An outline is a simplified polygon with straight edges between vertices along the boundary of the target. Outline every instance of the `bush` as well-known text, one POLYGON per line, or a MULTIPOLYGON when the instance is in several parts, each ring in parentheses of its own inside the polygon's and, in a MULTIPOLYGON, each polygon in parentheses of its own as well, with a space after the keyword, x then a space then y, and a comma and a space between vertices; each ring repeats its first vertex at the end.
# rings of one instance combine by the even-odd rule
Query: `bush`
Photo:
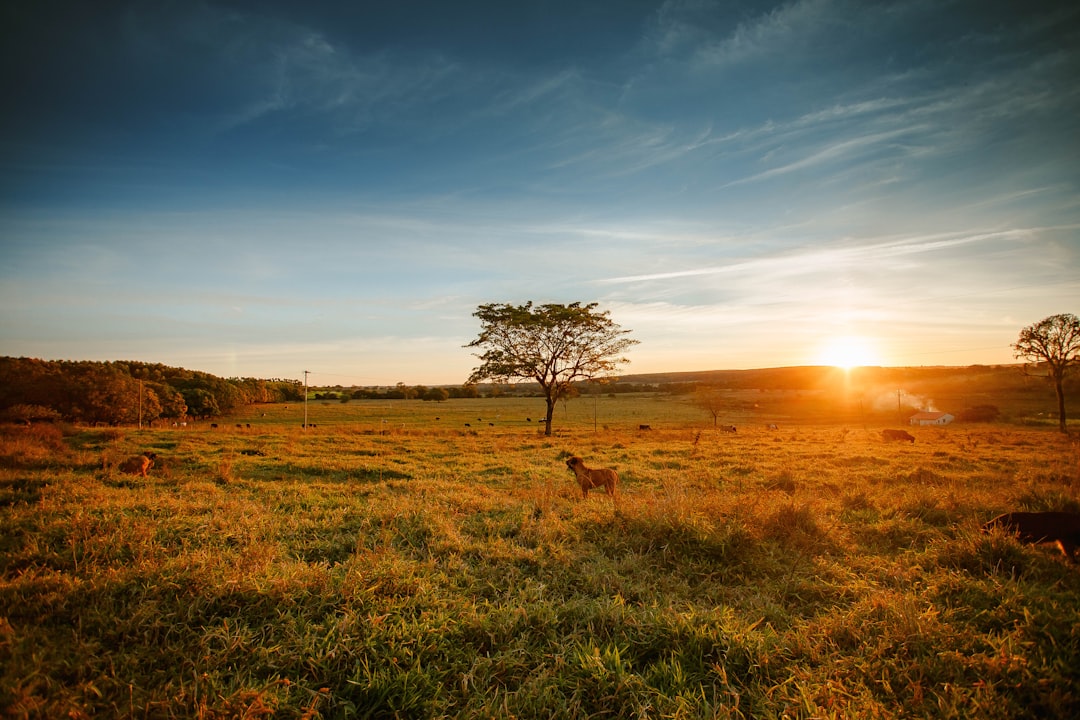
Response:
POLYGON ((3 414, 4 419, 13 422, 18 422, 28 425, 35 421, 55 422, 61 420, 61 414, 52 408, 39 405, 25 404, 17 404, 7 409, 3 414))

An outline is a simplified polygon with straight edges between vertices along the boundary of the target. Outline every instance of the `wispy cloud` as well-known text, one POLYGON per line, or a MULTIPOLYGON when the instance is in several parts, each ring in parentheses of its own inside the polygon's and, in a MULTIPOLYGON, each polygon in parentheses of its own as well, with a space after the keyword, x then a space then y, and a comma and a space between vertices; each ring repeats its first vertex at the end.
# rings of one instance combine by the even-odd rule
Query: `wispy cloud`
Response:
POLYGON ((827 268, 832 271, 841 271, 847 267, 861 267, 890 258, 938 251, 991 240, 1016 239, 1028 236, 1033 230, 1017 229, 1013 230, 962 234, 949 233, 937 236, 910 238, 845 245, 841 247, 822 249, 811 248, 792 253, 717 266, 603 279, 596 281, 603 284, 636 283, 644 281, 675 279, 698 276, 732 274, 764 274, 770 276, 815 273, 827 268))
MULTIPOLYGON (((830 0, 798 0, 785 4, 765 14, 739 24, 732 33, 716 42, 707 43, 696 50, 697 61, 710 65, 730 65, 781 52, 791 52, 797 47, 804 46, 823 33, 829 25, 849 25, 838 5, 830 0)), ((849 12, 853 9, 848 7, 843 10, 849 12)))

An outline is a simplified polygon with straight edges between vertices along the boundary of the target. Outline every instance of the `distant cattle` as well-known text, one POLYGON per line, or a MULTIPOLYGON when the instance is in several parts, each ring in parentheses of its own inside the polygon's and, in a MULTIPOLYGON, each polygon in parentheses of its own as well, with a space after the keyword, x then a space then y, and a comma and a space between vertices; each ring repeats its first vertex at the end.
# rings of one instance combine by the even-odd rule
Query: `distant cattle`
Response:
POLYGON ((211 426, 211 428, 215 429, 218 427, 217 423, 212 423, 211 426))
POLYGON ((640 424, 638 429, 644 431, 651 430, 651 426, 647 424, 640 424))
POLYGON ((726 425, 724 426, 720 426, 720 430, 731 433, 735 433, 738 431, 734 425, 726 425))
POLYGON ((773 430, 778 430, 778 426, 775 424, 769 424, 766 429, 773 430))
POLYGON ((1078 562, 1075 552, 1080 545, 1080 513, 1068 512, 1014 512, 1001 515, 983 525, 983 532, 990 532, 997 529, 1016 535, 1020 541, 1036 544, 1054 543, 1073 564, 1078 562))
POLYGON ((889 429, 883 429, 881 433, 883 440, 887 442, 898 441, 906 441, 914 443, 916 438, 904 430, 889 429))

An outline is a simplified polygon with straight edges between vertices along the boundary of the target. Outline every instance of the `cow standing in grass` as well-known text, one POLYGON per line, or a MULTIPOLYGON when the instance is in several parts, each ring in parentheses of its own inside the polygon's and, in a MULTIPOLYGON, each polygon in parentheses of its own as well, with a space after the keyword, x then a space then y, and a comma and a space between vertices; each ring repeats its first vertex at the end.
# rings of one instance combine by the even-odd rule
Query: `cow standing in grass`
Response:
POLYGON ((989 532, 998 529, 1017 536, 1020 541, 1034 544, 1051 543, 1056 545, 1070 562, 1079 563, 1075 551, 1080 545, 1080 513, 1070 512, 1013 512, 1001 515, 987 522, 983 527, 983 532, 989 532))
POLYGON ((146 452, 141 455, 134 456, 125 460, 119 464, 118 468, 122 473, 140 475, 143 477, 147 477, 148 472, 153 465, 156 458, 156 454, 152 452, 146 452))
POLYGON ((587 498, 589 489, 603 487, 612 500, 616 501, 616 489, 619 478, 615 470, 608 468, 588 468, 581 457, 573 456, 566 461, 567 467, 573 472, 580 486, 583 498, 587 498))

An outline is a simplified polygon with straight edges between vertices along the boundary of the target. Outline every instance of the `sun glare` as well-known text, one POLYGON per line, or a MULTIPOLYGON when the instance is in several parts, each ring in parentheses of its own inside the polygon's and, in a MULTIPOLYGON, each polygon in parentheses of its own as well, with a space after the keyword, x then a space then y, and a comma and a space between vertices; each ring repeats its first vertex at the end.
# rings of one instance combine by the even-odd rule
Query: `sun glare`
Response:
POLYGON ((847 370, 854 367, 874 365, 880 365, 880 361, 871 342, 864 338, 855 336, 840 336, 831 339, 823 346, 818 357, 819 364, 833 366, 847 370))

